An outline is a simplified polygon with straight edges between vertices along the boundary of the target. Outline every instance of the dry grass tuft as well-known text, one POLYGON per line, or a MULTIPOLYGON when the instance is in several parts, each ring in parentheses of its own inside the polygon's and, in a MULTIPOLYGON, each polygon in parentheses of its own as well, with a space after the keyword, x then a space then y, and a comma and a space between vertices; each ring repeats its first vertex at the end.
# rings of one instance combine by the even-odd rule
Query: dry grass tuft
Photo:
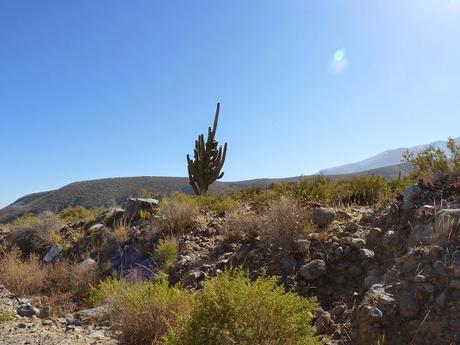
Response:
POLYGON ((126 220, 121 220, 115 224, 113 232, 113 235, 119 247, 120 247, 124 244, 130 239, 130 235, 129 224, 126 220))
POLYGON ((21 260, 21 252, 15 247, 9 254, 4 256, 0 261, 0 280, 8 289, 17 294, 23 296, 32 296, 40 293, 46 278, 46 270, 41 263, 38 257, 33 254, 26 260, 21 260))
POLYGON ((21 296, 41 296, 46 305, 56 312, 64 313, 74 311, 76 307, 84 302, 91 292, 91 287, 95 285, 98 281, 96 268, 91 268, 83 267, 65 261, 57 262, 52 265, 44 265, 34 253, 25 259, 21 258, 21 252, 15 248, 0 260, 0 281, 11 291, 21 296))
POLYGON ((224 227, 224 231, 225 235, 229 240, 234 241, 245 241, 253 239, 260 234, 264 221, 260 215, 252 211, 248 211, 241 209, 239 209, 232 212, 228 215, 227 221, 224 227))
POLYGON ((181 194, 175 194, 170 198, 166 198, 161 201, 158 211, 160 226, 161 230, 171 235, 180 235, 187 231, 193 224, 196 218, 199 214, 199 210, 195 202, 190 198, 181 194))
POLYGON ((267 246, 273 245, 271 246, 282 248, 288 251, 295 252, 299 251, 298 244, 298 240, 305 239, 307 235, 311 230, 308 220, 309 218, 309 214, 308 210, 300 206, 294 199, 283 197, 278 200, 272 201, 264 216, 264 223, 261 229, 261 240, 267 244, 267 246))

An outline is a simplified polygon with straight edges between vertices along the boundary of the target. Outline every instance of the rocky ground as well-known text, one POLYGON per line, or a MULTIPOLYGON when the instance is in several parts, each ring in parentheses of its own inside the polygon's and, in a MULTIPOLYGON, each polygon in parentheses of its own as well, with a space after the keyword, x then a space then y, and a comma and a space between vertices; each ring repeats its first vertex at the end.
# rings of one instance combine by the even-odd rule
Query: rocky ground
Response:
MULTIPOLYGON (((243 240, 230 239, 225 233, 225 225, 228 220, 225 214, 203 213, 190 231, 178 237, 179 253, 175 267, 169 272, 171 283, 180 283, 188 289, 200 289, 205 279, 216 275, 223 270, 240 266, 246 267, 254 278, 263 270, 279 277, 280 283, 304 296, 317 296, 322 308, 315 313, 315 329, 327 345, 394 345, 403 344, 426 345, 449 345, 460 344, 460 199, 458 190, 442 190, 413 185, 407 189, 401 199, 381 207, 325 208, 318 204, 310 205, 311 221, 316 230, 297 242, 298 251, 285 251, 262 242, 259 236, 243 240)), ((137 270, 148 279, 156 267, 150 255, 160 237, 152 236, 152 222, 132 219, 140 209, 154 209, 154 201, 139 199, 129 202, 125 210, 119 209, 108 210, 97 219, 96 224, 69 225, 63 232, 63 238, 72 237, 76 228, 84 227, 85 235, 66 251, 56 251, 56 256, 65 255, 84 261, 89 246, 97 249, 97 258, 107 260, 111 270, 126 273, 131 269, 137 270), (133 222, 130 228, 130 241, 121 247, 113 247, 111 223, 116 218, 128 215, 133 222)), ((0 292, 0 308, 13 312, 16 320, 0 323, 0 344, 109 344, 114 342, 110 337, 110 325, 97 325, 79 322, 77 315, 67 319, 44 319, 17 315, 18 308, 25 303, 2 288, 0 292)))
MULTIPOLYGON (((2 286, 0 286, 0 315, 10 315, 13 319, 9 321, 0 321, 0 344, 7 345, 76 345, 117 344, 117 342, 111 338, 110 329, 108 326, 92 324, 90 318, 81 317, 80 314, 74 315, 69 315, 69 318, 59 318, 47 317, 28 300, 17 297, 2 286)), ((88 312, 81 314, 88 316, 88 312)))

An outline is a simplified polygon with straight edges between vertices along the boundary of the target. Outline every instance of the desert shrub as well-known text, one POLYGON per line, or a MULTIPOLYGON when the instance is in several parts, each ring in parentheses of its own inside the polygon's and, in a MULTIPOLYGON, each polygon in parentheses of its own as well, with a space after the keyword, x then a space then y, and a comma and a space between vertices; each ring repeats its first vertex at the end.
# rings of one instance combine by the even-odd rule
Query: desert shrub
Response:
MULTIPOLYGON (((335 180, 324 176, 304 177, 299 182, 276 185, 272 187, 276 194, 280 196, 289 196, 304 203, 313 202, 317 202, 333 206, 339 206, 356 204, 359 205, 368 205, 384 201, 392 197, 395 192, 395 184, 379 176, 375 176, 361 175, 350 178, 346 178, 335 180)), ((401 183, 406 180, 400 180, 401 183)))
POLYGON ((11 227, 12 226, 13 227, 27 223, 29 223, 35 219, 36 217, 37 216, 30 213, 27 213, 15 219, 9 223, 11 227))
POLYGON ((242 209, 238 209, 231 212, 227 217, 227 221, 224 226, 224 231, 226 238, 230 240, 243 241, 250 240, 254 238, 259 235, 264 224, 263 219, 261 215, 254 212, 242 209))
POLYGON ((172 197, 163 199, 159 205, 158 214, 162 230, 173 235, 179 235, 183 233, 191 227, 196 217, 198 216, 199 212, 197 205, 190 197, 180 193, 175 193, 172 197))
POLYGON ((458 172, 460 168, 460 144, 456 143, 454 139, 450 138, 449 137, 447 145, 447 152, 432 145, 427 146, 426 148, 417 153, 406 151, 403 155, 403 160, 411 164, 413 170, 411 176, 414 178, 426 178, 427 176, 432 177, 437 175, 441 175, 454 172, 458 172))
POLYGON ((238 200, 227 195, 223 193, 218 194, 212 194, 202 195, 191 197, 196 203, 199 209, 202 210, 220 212, 224 212, 233 210, 239 207, 241 204, 238 200))
POLYGON ((10 321, 14 319, 13 314, 11 312, 5 311, 0 311, 0 324, 4 322, 10 321))
POLYGON ((282 287, 276 285, 276 277, 261 276, 255 281, 250 281, 246 272, 238 270, 232 273, 226 272, 213 279, 206 281, 202 293, 195 297, 195 302, 189 315, 182 315, 181 321, 176 328, 171 329, 165 339, 165 345, 204 345, 227 344, 250 345, 277 345, 281 344, 300 345, 311 345, 322 344, 315 337, 311 326, 312 312, 317 306, 315 299, 305 299, 293 293, 286 293, 282 287))
POLYGON ((11 291, 19 295, 26 296, 31 296, 40 293, 46 278, 46 270, 37 256, 32 253, 29 258, 23 260, 21 257, 21 253, 17 248, 13 248, 10 253, 2 257, 0 261, 0 281, 11 291))
POLYGON ((160 240, 156 247, 154 254, 154 258, 160 270, 167 271, 175 265, 178 253, 178 246, 176 238, 173 237, 160 240))
POLYGON ((37 216, 30 218, 28 222, 22 222, 14 226, 9 238, 9 243, 13 246, 18 247, 23 253, 27 254, 37 252, 42 253, 48 249, 49 247, 58 236, 56 235, 63 225, 61 221, 57 216, 50 212, 45 212, 37 216))
POLYGON ((121 343, 128 345, 140 345, 163 344, 162 337, 172 329, 176 327, 179 315, 188 314, 193 295, 175 287, 169 287, 166 279, 160 282, 140 281, 131 282, 124 280, 108 280, 103 282, 92 292, 91 299, 93 303, 108 303, 111 320, 121 343))
POLYGON ((46 277, 44 282, 43 291, 53 299, 58 304, 65 300, 70 304, 74 303, 78 303, 87 299, 94 285, 98 283, 98 277, 96 265, 93 267, 86 267, 66 261, 61 261, 47 267, 46 277))
POLYGON ((336 181, 336 192, 330 196, 334 204, 340 204, 349 205, 353 204, 364 205, 368 205, 378 203, 386 198, 390 197, 390 193, 388 181, 382 177, 378 176, 355 176, 350 179, 336 181))
POLYGON ((87 209, 80 207, 70 208, 65 209, 58 214, 59 218, 60 218, 65 222, 74 222, 81 221, 90 222, 94 222, 96 218, 104 209, 100 208, 87 209))
POLYGON ((272 201, 263 218, 263 223, 260 229, 261 235, 261 239, 268 246, 273 246, 282 248, 292 252, 297 252, 300 250, 298 240, 305 239, 307 234, 313 230, 308 220, 309 216, 308 210, 298 204, 293 198, 283 197, 281 199, 272 201))

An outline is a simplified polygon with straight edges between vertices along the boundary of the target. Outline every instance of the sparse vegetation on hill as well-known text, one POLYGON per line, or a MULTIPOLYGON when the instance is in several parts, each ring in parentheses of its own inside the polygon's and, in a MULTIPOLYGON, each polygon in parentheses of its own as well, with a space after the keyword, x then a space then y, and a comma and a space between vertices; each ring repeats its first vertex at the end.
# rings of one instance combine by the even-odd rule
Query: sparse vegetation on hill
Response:
POLYGON ((433 175, 439 175, 459 172, 460 166, 460 143, 458 143, 453 139, 449 137, 447 144, 447 152, 441 149, 431 145, 417 153, 409 152, 410 151, 405 152, 403 156, 404 160, 411 164, 413 169, 411 175, 415 178, 425 178, 434 177, 433 175))

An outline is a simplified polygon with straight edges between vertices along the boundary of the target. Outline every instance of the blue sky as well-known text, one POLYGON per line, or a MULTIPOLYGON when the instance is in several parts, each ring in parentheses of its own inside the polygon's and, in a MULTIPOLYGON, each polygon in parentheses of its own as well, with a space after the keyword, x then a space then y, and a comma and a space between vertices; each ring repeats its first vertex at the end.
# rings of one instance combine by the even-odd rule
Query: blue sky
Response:
POLYGON ((460 135, 459 97, 460 65, 460 0, 253 0, 214 1, 206 0, 131 1, 105 0, 54 1, 4 0, 0 2, 0 106, 1 134, 0 207, 25 194, 56 188, 73 181, 106 177, 147 175, 186 176, 185 154, 192 151, 194 139, 211 123, 216 101, 223 102, 218 139, 230 142, 224 180, 290 176, 315 172, 323 168, 359 160, 389 148, 414 145, 460 135))

